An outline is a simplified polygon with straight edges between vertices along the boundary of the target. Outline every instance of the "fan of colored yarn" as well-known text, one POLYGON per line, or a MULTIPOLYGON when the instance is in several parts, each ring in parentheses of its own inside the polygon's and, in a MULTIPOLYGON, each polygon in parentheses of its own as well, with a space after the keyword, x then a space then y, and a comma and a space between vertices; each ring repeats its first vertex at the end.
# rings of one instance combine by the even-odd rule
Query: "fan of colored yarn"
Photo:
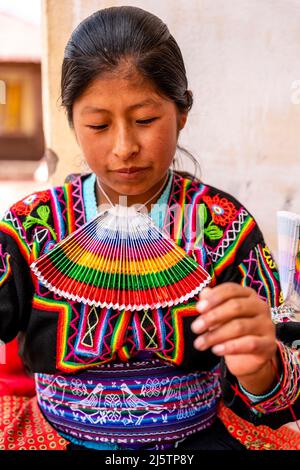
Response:
POLYGON ((117 205, 100 213, 92 220, 60 242, 50 251, 39 258, 30 266, 41 282, 51 290, 66 298, 92 305, 117 309, 134 310, 151 309, 175 305, 183 302, 199 293, 211 280, 208 273, 167 235, 157 227, 151 218, 131 207, 117 205))
POLYGON ((281 285, 285 301, 293 304, 297 310, 300 310, 300 215, 298 214, 286 211, 279 211, 277 214, 278 240, 278 261, 281 285))
POLYGON ((295 267, 294 286, 295 290, 300 297, 300 233, 299 235, 298 246, 296 260, 295 267))

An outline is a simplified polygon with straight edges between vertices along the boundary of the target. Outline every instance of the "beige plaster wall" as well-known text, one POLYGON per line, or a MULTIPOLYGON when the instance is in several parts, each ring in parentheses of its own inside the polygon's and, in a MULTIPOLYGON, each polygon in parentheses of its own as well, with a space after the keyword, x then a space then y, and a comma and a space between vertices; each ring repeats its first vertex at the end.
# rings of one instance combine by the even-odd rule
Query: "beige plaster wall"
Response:
POLYGON ((201 164, 203 180, 231 193, 243 202, 256 218, 271 248, 276 252, 276 211, 281 209, 300 211, 300 58, 299 54, 300 34, 300 0, 147 0, 134 1, 64 0, 44 0, 44 15, 43 94, 44 104, 45 130, 47 145, 59 155, 60 161, 52 182, 61 183, 68 172, 80 170, 81 154, 67 125, 66 119, 57 102, 59 95, 60 68, 65 44, 73 28, 85 17, 96 10, 108 6, 129 4, 144 8, 161 17, 167 24, 181 47, 185 60, 191 89, 194 93, 195 102, 187 126, 181 134, 180 142, 194 154, 201 164))

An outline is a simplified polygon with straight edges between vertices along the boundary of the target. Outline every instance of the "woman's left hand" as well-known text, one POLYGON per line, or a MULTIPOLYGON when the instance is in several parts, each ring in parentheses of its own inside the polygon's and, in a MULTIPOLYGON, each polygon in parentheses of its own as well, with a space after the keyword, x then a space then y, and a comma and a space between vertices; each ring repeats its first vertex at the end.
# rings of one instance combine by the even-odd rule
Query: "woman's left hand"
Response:
MULTIPOLYGON (((275 372, 271 362, 276 359, 277 346, 276 341, 275 328, 271 318, 270 309, 267 303, 261 299, 253 289, 233 283, 225 283, 212 288, 205 288, 201 293, 197 308, 201 314, 192 324, 192 331, 198 335, 194 343, 194 347, 199 350, 205 350, 211 347, 214 354, 224 357, 227 366, 231 373, 237 377, 242 384, 252 383, 256 374, 260 374, 263 369, 267 369, 270 376, 270 386, 274 379, 275 372)), ((266 388, 263 383, 262 389, 266 388)))

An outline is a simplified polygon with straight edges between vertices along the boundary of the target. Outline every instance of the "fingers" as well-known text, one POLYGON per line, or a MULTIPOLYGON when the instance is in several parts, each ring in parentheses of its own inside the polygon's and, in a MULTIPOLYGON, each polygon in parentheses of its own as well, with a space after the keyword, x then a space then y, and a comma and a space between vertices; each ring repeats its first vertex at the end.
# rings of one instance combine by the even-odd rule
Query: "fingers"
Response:
POLYGON ((238 318, 233 320, 219 326, 212 330, 207 331, 203 334, 197 337, 194 342, 194 347, 199 350, 204 350, 229 341, 240 337, 252 335, 261 336, 265 333, 265 328, 259 328, 256 322, 249 318, 238 318))
POLYGON ((257 294, 255 292, 252 288, 242 286, 238 284, 228 282, 228 283, 221 284, 213 288, 204 288, 200 295, 200 300, 197 304, 197 307, 201 313, 206 313, 206 312, 232 298, 245 297, 249 297, 257 294))
MULTIPOLYGON (((232 283, 224 283, 219 286, 204 289, 196 306, 200 314, 192 324, 191 328, 194 333, 198 335, 194 342, 194 347, 201 351, 211 348, 214 354, 227 356, 234 355, 253 354, 256 358, 252 361, 256 362, 259 355, 261 359, 269 356, 268 349, 272 349, 276 343, 275 330, 271 318, 269 305, 261 299, 253 289, 245 287, 232 283)), ((240 356, 239 368, 247 369, 248 365, 243 363, 244 359, 240 356)))
MULTIPOLYGON (((254 297, 239 297, 237 298, 230 299, 198 316, 195 321, 191 325, 192 331, 197 334, 200 334, 207 330, 215 329, 219 325, 228 322, 233 319, 242 317, 249 318, 259 314, 258 301, 263 302, 254 297)), ((262 309, 268 309, 267 305, 262 303, 261 306, 262 309)))
POLYGON ((219 356, 238 355, 242 354, 261 355, 262 357, 269 356, 271 357, 274 353, 274 348, 276 343, 267 337, 261 337, 252 335, 236 338, 232 339, 225 342, 217 345, 212 348, 213 353, 219 356))

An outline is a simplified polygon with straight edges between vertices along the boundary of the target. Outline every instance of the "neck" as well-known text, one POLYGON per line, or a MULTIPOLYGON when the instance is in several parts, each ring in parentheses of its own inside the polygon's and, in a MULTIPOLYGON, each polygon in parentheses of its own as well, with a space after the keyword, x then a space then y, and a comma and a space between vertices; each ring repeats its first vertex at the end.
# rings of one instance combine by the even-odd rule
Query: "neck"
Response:
POLYGON ((117 193, 110 188, 102 184, 102 182, 100 186, 98 179, 97 182, 96 192, 97 204, 98 206, 104 204, 110 204, 114 205, 119 204, 127 206, 140 205, 144 210, 144 205, 149 213, 152 205, 155 204, 160 197, 166 185, 169 175, 169 171, 167 174, 145 193, 136 195, 124 195, 117 193))

